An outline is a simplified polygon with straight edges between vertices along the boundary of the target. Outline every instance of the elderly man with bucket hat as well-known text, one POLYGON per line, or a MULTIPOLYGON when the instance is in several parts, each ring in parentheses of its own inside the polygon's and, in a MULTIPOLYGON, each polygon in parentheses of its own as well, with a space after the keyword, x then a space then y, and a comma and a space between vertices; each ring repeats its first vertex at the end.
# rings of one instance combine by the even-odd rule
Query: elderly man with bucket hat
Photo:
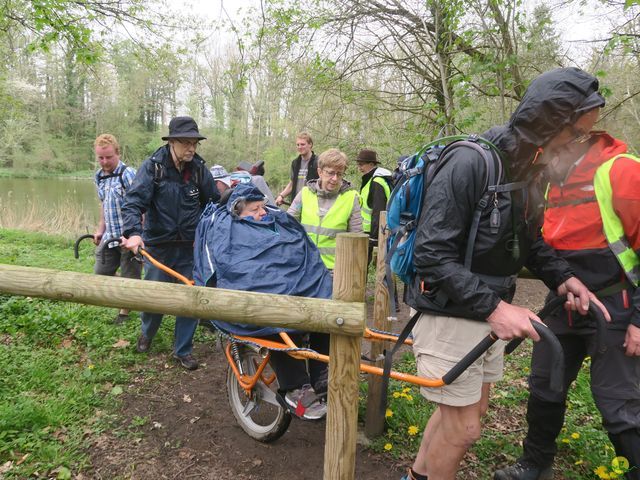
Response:
POLYGON ((380 212, 386 210, 386 205, 391 192, 391 184, 392 172, 384 168, 379 166, 379 162, 375 151, 368 149, 363 149, 359 153, 356 159, 358 169, 362 175, 362 179, 360 191, 361 214, 363 219, 363 232, 370 235, 369 248, 369 261, 371 261, 371 255, 373 248, 377 243, 378 235, 379 216, 380 212))
MULTIPOLYGON (((127 192, 122 210, 123 222, 123 246, 135 252, 142 246, 159 261, 189 278, 192 276, 195 231, 204 206, 210 201, 219 201, 219 195, 212 176, 207 169, 204 161, 196 152, 199 142, 207 138, 200 134, 196 122, 188 115, 172 118, 169 124, 169 134, 161 139, 167 142, 142 163, 131 186, 127 192), (144 226, 141 221, 141 214, 145 215, 144 226)), ((192 356, 193 338, 198 322, 195 318, 177 316, 176 320, 173 357, 184 369, 193 370, 198 369, 198 363, 192 356)), ((152 341, 160 326, 163 315, 145 312, 141 315, 142 329, 135 348, 142 354, 150 349, 152 341)), ((145 266, 145 280, 171 282, 176 280, 146 261, 145 266)))

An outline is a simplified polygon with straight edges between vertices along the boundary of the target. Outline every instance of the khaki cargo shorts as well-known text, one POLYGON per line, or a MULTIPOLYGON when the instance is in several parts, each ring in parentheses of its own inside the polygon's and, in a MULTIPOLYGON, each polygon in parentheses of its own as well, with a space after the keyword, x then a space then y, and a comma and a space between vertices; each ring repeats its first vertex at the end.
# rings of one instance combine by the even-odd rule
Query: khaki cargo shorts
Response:
MULTIPOLYGON (((413 348, 416 359, 418 373, 421 377, 440 378, 446 373, 491 331, 489 323, 460 318, 422 314, 413 330, 414 343, 413 348)), ((458 407, 472 405, 480 400, 483 383, 494 383, 502 378, 503 370, 503 358, 505 342, 498 340, 477 360, 451 384, 438 388, 421 387, 421 393, 426 399, 441 404, 458 407)))

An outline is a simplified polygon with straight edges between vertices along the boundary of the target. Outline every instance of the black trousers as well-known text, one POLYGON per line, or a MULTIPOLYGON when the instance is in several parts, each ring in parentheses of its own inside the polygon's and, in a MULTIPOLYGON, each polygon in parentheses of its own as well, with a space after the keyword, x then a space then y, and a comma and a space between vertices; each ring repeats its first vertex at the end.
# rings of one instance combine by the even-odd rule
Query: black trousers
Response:
MULTIPOLYGON (((293 358, 285 352, 271 351, 270 363, 277 377, 280 390, 287 391, 293 390, 301 387, 306 384, 312 385, 318 394, 326 392, 326 381, 328 370, 328 364, 313 360, 308 360, 308 371, 306 361, 293 358)), ((329 355, 329 335, 320 333, 309 333, 309 347, 319 353, 329 355)), ((292 339, 298 346, 302 346, 306 334, 301 333, 289 334, 292 339)))
MULTIPOLYGON (((630 479, 640 479, 640 357, 625 357, 623 345, 626 329, 623 323, 615 322, 604 331, 604 351, 599 351, 596 330, 584 319, 578 318, 576 327, 568 328, 564 313, 547 321, 556 333, 564 352, 565 366, 564 389, 560 392, 554 392, 549 388, 550 366, 550 348, 542 341, 534 345, 529 381, 530 393, 527 412, 528 432, 523 444, 524 448, 523 459, 544 467, 551 465, 557 452, 556 439, 563 427, 568 389, 576 378, 586 357, 591 356, 590 372, 592 393, 597 407, 602 415, 603 423, 616 450, 617 455, 625 456, 635 468, 626 475, 630 479)), ((628 312, 618 310, 620 306, 613 302, 604 302, 610 313, 618 320, 628 312)))

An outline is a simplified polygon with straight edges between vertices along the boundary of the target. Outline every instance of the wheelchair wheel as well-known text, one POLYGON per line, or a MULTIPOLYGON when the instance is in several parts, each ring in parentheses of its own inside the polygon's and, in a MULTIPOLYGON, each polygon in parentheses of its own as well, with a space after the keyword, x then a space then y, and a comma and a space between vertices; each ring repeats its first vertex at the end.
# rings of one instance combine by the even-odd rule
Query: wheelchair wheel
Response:
MULTIPOLYGON (((279 401, 277 391, 277 379, 268 385, 261 381, 257 382, 249 397, 239 383, 230 365, 228 366, 226 384, 229 403, 233 414, 241 428, 253 439, 266 443, 274 441, 281 437, 286 431, 291 421, 291 413, 279 401)), ((244 346, 238 344, 238 351, 244 373, 252 376, 256 371, 262 360, 259 354, 244 346)), ((273 370, 268 365, 263 372, 263 377, 268 378, 273 374, 273 370)))

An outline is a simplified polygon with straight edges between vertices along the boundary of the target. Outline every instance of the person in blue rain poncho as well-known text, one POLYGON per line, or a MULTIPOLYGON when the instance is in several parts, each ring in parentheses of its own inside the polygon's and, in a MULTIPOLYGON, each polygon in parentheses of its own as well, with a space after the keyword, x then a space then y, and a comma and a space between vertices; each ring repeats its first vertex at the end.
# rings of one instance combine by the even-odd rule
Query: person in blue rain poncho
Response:
MULTIPOLYGON (((196 231, 194 273, 194 278, 196 285, 264 293, 321 298, 331 298, 332 278, 322 261, 318 250, 308 237, 303 227, 291 216, 274 206, 265 204, 265 198, 258 188, 250 184, 239 184, 234 188, 225 204, 210 204, 203 214, 196 231)), ((327 364, 310 360, 308 372, 304 361, 295 359, 283 352, 272 351, 270 360, 285 400, 295 414, 303 419, 314 420, 322 418, 326 415, 326 403, 322 400, 327 388, 327 364)), ((276 335, 281 329, 215 321, 216 326, 230 333, 263 337, 276 335)), ((321 353, 328 353, 329 339, 327 334, 310 333, 310 347, 321 353)), ((300 342, 303 336, 302 332, 289 332, 295 342, 300 342)))

